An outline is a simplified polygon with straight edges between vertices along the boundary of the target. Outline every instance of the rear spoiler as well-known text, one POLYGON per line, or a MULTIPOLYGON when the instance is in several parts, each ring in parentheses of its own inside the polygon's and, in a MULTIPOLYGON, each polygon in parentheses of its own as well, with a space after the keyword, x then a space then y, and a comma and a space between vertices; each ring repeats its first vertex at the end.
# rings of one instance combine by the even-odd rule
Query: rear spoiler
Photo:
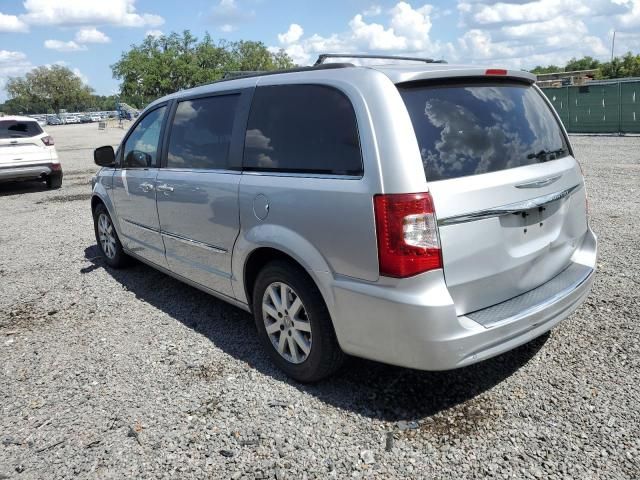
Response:
POLYGON ((466 79, 464 78, 506 80, 517 81, 532 84, 537 80, 536 75, 524 71, 493 68, 461 67, 460 69, 454 68, 449 68, 445 70, 438 70, 438 69, 413 72, 406 72, 401 75, 396 84, 410 83, 420 81, 458 81, 466 79))

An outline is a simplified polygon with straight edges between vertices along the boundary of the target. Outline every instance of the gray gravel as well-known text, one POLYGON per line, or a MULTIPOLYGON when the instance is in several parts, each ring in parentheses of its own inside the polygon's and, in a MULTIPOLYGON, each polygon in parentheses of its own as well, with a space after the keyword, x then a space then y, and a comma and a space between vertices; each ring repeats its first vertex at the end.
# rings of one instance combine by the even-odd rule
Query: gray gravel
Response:
POLYGON ((66 173, 63 189, 49 192, 38 184, 0 185, 0 398, 0 478, 361 478, 433 477, 438 478, 640 478, 640 454, 640 295, 640 137, 572 137, 587 177, 591 222, 600 240, 599 271, 591 297, 574 315, 547 335, 505 355, 462 370, 437 373, 418 372, 352 359, 337 377, 318 386, 296 385, 274 368, 258 346, 249 315, 140 264, 124 272, 106 269, 95 248, 88 202, 93 146, 117 142, 123 131, 98 132, 95 125, 51 127, 66 173))

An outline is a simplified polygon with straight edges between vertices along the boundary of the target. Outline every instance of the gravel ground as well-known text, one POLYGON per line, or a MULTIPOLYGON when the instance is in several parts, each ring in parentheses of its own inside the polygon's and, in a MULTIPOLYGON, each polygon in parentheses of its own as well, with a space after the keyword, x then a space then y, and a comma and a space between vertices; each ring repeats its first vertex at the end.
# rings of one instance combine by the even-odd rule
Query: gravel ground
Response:
POLYGON ((98 145, 117 142, 123 131, 98 132, 95 124, 51 127, 66 173, 62 190, 49 191, 37 183, 0 185, 0 397, 0 478, 361 478, 435 477, 440 478, 640 478, 640 343, 640 235, 640 137, 572 137, 587 178, 591 221, 600 241, 599 271, 591 297, 577 312, 550 333, 506 355, 461 370, 437 373, 419 372, 353 359, 337 377, 316 386, 297 385, 275 369, 258 346, 250 315, 140 264, 122 272, 106 269, 95 248, 88 201, 93 167, 91 149, 98 145))

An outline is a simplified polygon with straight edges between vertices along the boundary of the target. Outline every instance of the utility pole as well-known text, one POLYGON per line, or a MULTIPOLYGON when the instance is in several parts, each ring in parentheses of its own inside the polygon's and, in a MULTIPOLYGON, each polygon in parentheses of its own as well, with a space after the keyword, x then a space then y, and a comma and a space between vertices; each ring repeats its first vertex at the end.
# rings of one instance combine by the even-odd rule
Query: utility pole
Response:
POLYGON ((615 38, 616 33, 614 30, 613 32, 612 42, 611 51, 611 60, 612 62, 614 58, 614 54, 615 38))

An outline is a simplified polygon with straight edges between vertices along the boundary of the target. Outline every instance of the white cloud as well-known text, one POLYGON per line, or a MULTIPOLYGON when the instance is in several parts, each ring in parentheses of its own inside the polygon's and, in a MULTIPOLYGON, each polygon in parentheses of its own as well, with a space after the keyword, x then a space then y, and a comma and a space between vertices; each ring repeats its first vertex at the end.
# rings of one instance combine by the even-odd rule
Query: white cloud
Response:
POLYGON ((58 40, 45 40, 44 44, 45 48, 55 50, 62 52, 82 51, 87 49, 86 45, 81 45, 73 41, 68 41, 66 42, 58 40))
POLYGON ((484 25, 525 22, 544 21, 562 15, 589 15, 593 13, 590 7, 579 0, 537 0, 537 1, 514 3, 503 2, 471 3, 463 1, 458 4, 459 12, 469 15, 468 22, 473 25, 484 25))
POLYGON ((157 26, 164 24, 164 19, 158 15, 146 13, 136 13, 135 0, 24 0, 24 6, 26 13, 20 18, 27 23, 38 25, 56 25, 61 26, 84 25, 111 25, 132 27, 157 26))
POLYGON ((393 28, 389 28, 385 29, 383 25, 375 23, 366 23, 363 19, 362 15, 358 13, 349 23, 352 33, 352 37, 359 45, 365 45, 368 50, 379 50, 383 51, 390 50, 405 50, 407 46, 405 38, 396 35, 393 28))
POLYGON ((10 15, 4 14, 0 12, 0 33, 5 32, 9 32, 13 33, 20 32, 28 32, 29 29, 27 24, 25 23, 15 15, 10 15))
POLYGON ((622 12, 630 12, 630 6, 624 6, 625 2, 640 2, 639 0, 614 0, 593 0, 588 2, 579 0, 522 0, 511 2, 497 2, 490 0, 461 0, 458 4, 460 19, 459 26, 468 29, 458 40, 458 48, 449 59, 454 61, 479 62, 499 64, 514 68, 531 68, 536 65, 564 64, 572 57, 578 58, 588 55, 605 60, 609 50, 603 39, 593 34, 594 22, 610 22, 622 12))
POLYGON ((8 76, 14 75, 18 75, 18 71, 23 72, 32 68, 32 64, 27 59, 26 55, 22 52, 16 51, 0 50, 0 75, 4 74, 8 76))
POLYGON ((83 84, 87 85, 89 84, 89 80, 87 76, 82 73, 78 68, 73 68, 72 71, 82 82, 83 84))
MULTIPOLYGON (((615 55, 621 55, 629 51, 636 52, 640 52, 640 31, 634 31, 629 32, 621 31, 616 31, 615 46, 615 55)), ((611 31, 608 40, 609 46, 611 42, 611 31)))
MULTIPOLYGON (((446 13, 428 4, 410 4, 406 1, 400 1, 387 10, 371 8, 351 18, 344 31, 325 35, 306 35, 302 25, 292 24, 287 31, 278 35, 279 48, 283 48, 298 64, 311 64, 320 53, 335 52, 381 53, 445 59, 452 63, 480 63, 517 68, 531 68, 537 64, 564 64, 572 57, 592 56, 604 60, 608 57, 609 40, 594 34, 594 24, 604 20, 622 25, 640 25, 640 0, 566 0, 562 2, 554 0, 458 0, 458 12, 461 31, 453 42, 444 42, 433 38, 432 25, 434 19, 446 13), (366 15, 378 14, 374 22, 366 15)), ((637 29, 628 28, 620 37, 619 48, 640 48, 640 36, 637 29)))
POLYGON ((514 56, 517 51, 507 45, 493 42, 490 33, 479 29, 471 29, 464 34, 458 41, 462 50, 459 54, 463 57, 470 58, 468 57, 484 60, 496 58, 508 58, 514 56))
POLYGON ((100 31, 95 28, 82 28, 76 33, 75 38, 76 43, 109 43, 111 40, 107 35, 100 31))
POLYGON ((223 32, 228 33, 233 31, 237 29, 238 28, 233 25, 229 24, 224 24, 220 26, 220 30, 223 32))
POLYGON ((408 3, 400 2, 390 11, 392 17, 390 22, 396 33, 406 38, 409 43, 409 49, 414 50, 423 50, 429 43, 429 34, 432 25, 430 17, 432 10, 432 5, 427 5, 414 9, 408 3))
POLYGON ((392 8, 384 12, 385 16, 376 22, 367 22, 365 13, 370 14, 370 9, 364 13, 355 15, 348 23, 348 31, 341 33, 334 33, 326 37, 316 34, 304 38, 302 27, 293 23, 287 32, 278 35, 278 40, 287 53, 299 64, 307 64, 314 60, 314 56, 320 53, 333 52, 345 53, 352 52, 402 53, 430 57, 438 57, 453 50, 452 45, 430 40, 432 6, 428 5, 415 8, 402 0, 392 8), (293 24, 300 29, 293 28, 293 24))
POLYGON ((150 29, 152 30, 147 30, 145 33, 145 37, 147 36, 151 36, 157 38, 162 36, 163 34, 162 30, 156 29, 150 29))
POLYGON ((621 28, 625 30, 630 30, 640 28, 640 0, 618 0, 619 4, 625 7, 627 11, 618 15, 617 18, 617 27, 621 28))
POLYGON ((297 42, 302 36, 304 32, 303 28, 299 25, 294 23, 290 25, 288 31, 282 34, 278 34, 278 39, 281 44, 288 45, 297 42))

